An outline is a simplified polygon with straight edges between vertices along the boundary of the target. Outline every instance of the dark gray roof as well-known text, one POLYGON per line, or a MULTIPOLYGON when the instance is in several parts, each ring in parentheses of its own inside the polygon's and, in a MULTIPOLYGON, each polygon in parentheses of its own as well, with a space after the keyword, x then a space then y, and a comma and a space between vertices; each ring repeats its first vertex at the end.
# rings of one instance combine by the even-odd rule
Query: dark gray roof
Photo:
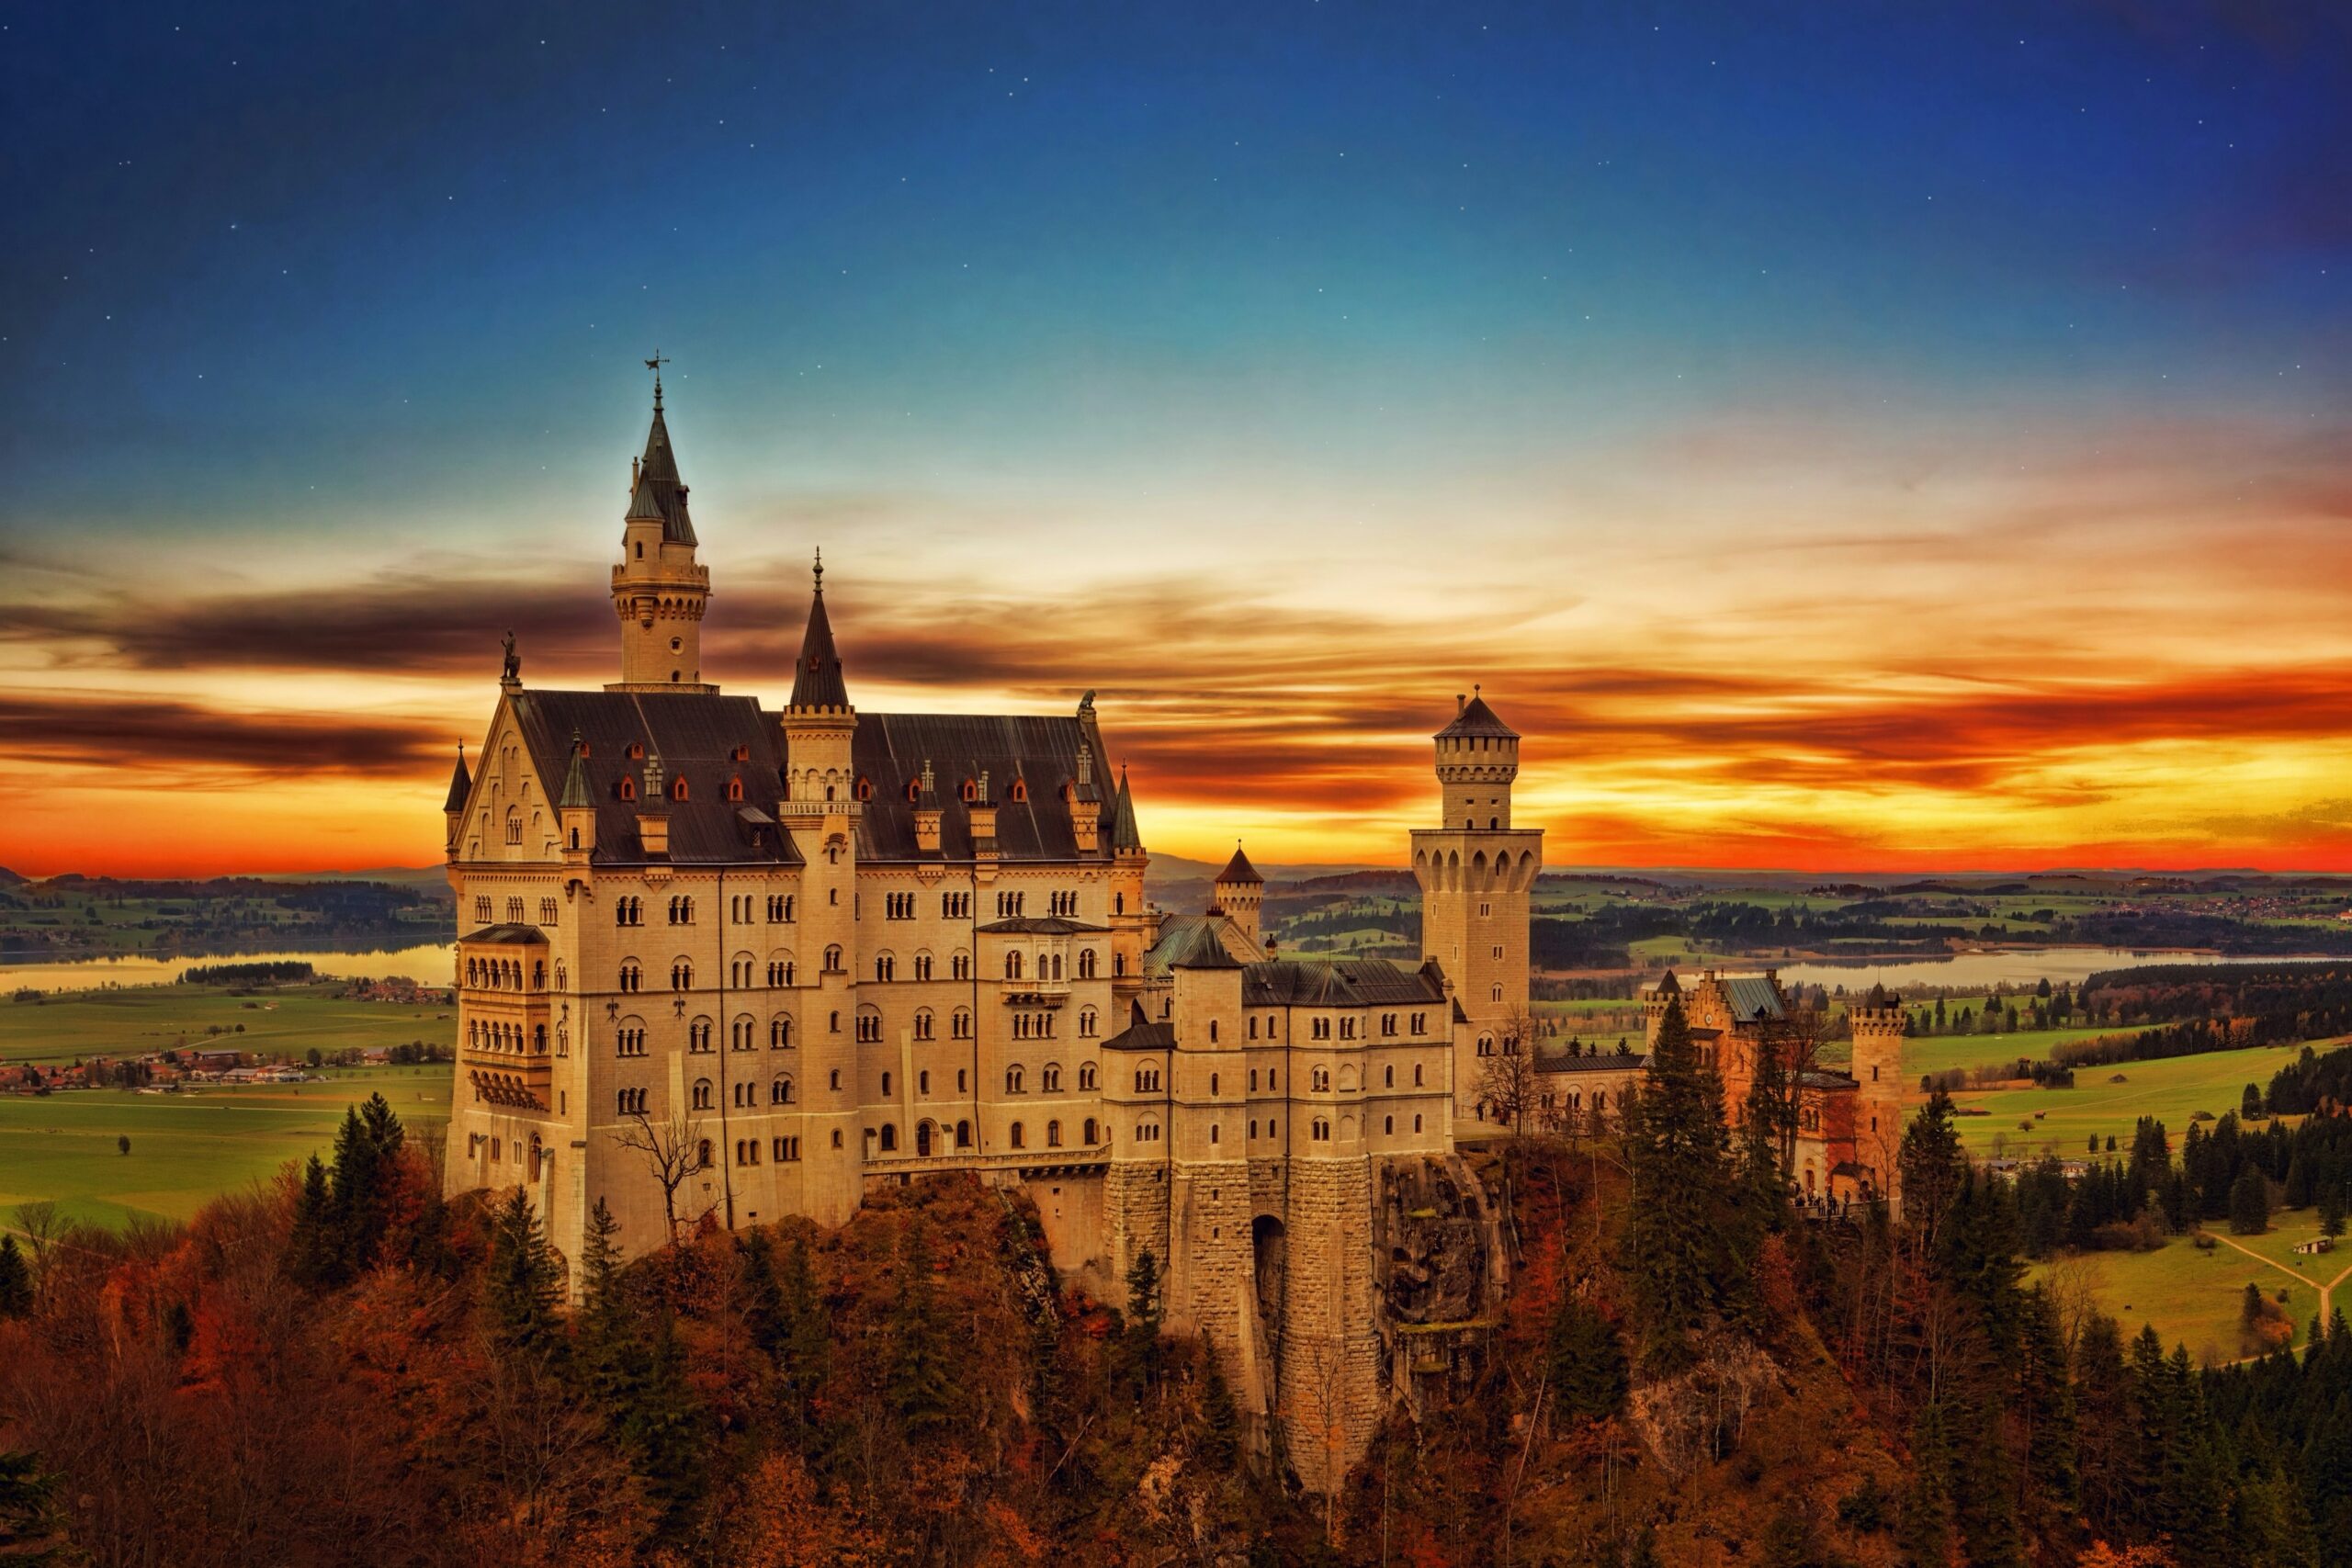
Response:
MULTIPOLYGON (((620 798, 621 778, 641 784, 646 761, 627 755, 633 744, 660 758, 668 781, 686 780, 688 798, 665 800, 672 862, 711 863, 792 863, 800 858, 765 817, 780 795, 786 755, 780 718, 751 697, 710 693, 570 692, 526 689, 510 697, 538 777, 570 794, 575 736, 585 746, 578 765, 585 795, 597 810, 595 862, 628 864, 640 860, 636 817, 649 803, 620 798), (743 799, 730 802, 727 785, 740 778, 743 799)), ((1003 861, 1103 859, 1105 851, 1080 852, 1061 786, 1074 778, 1077 750, 1092 742, 1077 716, 866 714, 861 715, 853 742, 853 767, 874 787, 859 818, 857 853, 872 860, 971 859, 970 811, 961 798, 960 779, 989 773, 997 801, 995 844, 1003 861), (929 758, 940 773, 941 853, 920 855, 908 789, 929 758), (1025 798, 1012 799, 1012 780, 1023 783, 1025 798)))
POLYGON ((1435 735, 1437 739, 1466 737, 1493 737, 1517 739, 1517 735, 1496 716, 1481 696, 1473 695, 1460 708, 1455 718, 1435 735))
POLYGON ((682 481, 662 411, 658 389, 645 449, 640 462, 638 489, 630 513, 631 517, 650 515, 637 509, 649 500, 662 520, 664 541, 693 546, 697 543, 687 511, 687 488, 682 481))
POLYGON ((684 863, 792 863, 800 859, 786 836, 770 828, 754 833, 737 815, 744 804, 772 805, 781 793, 782 738, 779 724, 752 698, 705 693, 562 692, 530 689, 509 698, 541 781, 561 780, 569 793, 575 735, 585 748, 578 760, 582 785, 596 811, 596 863, 632 863, 642 860, 636 818, 649 803, 621 798, 620 784, 626 775, 635 787, 643 780, 646 759, 628 756, 632 745, 660 758, 666 780, 686 782, 686 800, 665 799, 670 861, 684 863), (728 785, 740 778, 744 799, 729 801, 728 785))
POLYGON ((1829 1090, 1859 1089, 1859 1080, 1848 1074, 1826 1069, 1805 1069, 1797 1075, 1800 1087, 1829 1090))
POLYGON ((500 923, 460 936, 459 941, 466 943, 523 944, 545 945, 548 940, 544 932, 535 926, 519 923, 500 923))
POLYGON ((1238 969, 1244 967, 1227 949, 1212 926, 1204 921, 1189 927, 1163 952, 1158 952, 1158 960, 1170 969, 1238 969))
POLYGON ((1679 995, 1680 986, 1673 971, 1669 968, 1666 971, 1655 988, 1657 994, 1663 996, 1679 995))
POLYGON ((1172 1049, 1176 1043, 1174 1027, 1170 1021, 1136 1021, 1125 1030, 1105 1041, 1102 1048, 1108 1050, 1136 1050, 1172 1049))
POLYGON ((1724 977, 1721 982, 1736 1019, 1741 1021, 1752 1021, 1759 1018, 1777 1020, 1786 1015, 1781 995, 1773 982, 1760 976, 1724 977))
MULTIPOLYGON (((1080 852, 1062 785, 1074 781, 1078 750, 1097 745, 1077 716, 909 715, 861 713, 853 745, 854 767, 874 788, 858 822, 858 856, 874 860, 970 859, 972 852, 969 810, 962 797, 962 784, 987 776, 995 805, 995 849, 1001 860, 1066 860, 1107 858, 1104 850, 1080 852), (919 781, 926 761, 934 768, 942 818, 939 855, 924 856, 918 851, 913 817, 919 807, 908 798, 908 784, 919 781)), ((1098 773, 1108 769, 1098 748, 1093 767, 1098 773)))
POLYGON ((1091 924, 1063 917, 1013 917, 981 924, 977 928, 980 932, 1018 934, 1061 935, 1105 933, 1110 928, 1091 924))
POLYGON ((1568 1074, 1636 1070, 1646 1067, 1649 1058, 1647 1052, 1617 1055, 1612 1047, 1599 1055, 1537 1053, 1535 1059, 1536 1071, 1543 1074, 1568 1074))
POLYGON ((471 782, 461 744, 458 750, 445 807, 445 812, 459 812, 466 809, 469 798, 471 782))
POLYGON ((1235 852, 1223 870, 1216 875, 1216 882, 1222 884, 1263 884, 1264 879, 1250 863, 1238 843, 1235 852))
POLYGON ((847 708, 850 705, 840 659, 834 644, 821 589, 821 566, 818 567, 818 586, 814 592, 790 701, 795 708, 847 708))
POLYGON ((1444 999, 1442 975, 1433 960, 1409 972, 1390 960, 1374 958, 1269 959, 1245 966, 1243 1005, 1257 1007, 1291 1006, 1344 1007, 1430 1004, 1444 999))

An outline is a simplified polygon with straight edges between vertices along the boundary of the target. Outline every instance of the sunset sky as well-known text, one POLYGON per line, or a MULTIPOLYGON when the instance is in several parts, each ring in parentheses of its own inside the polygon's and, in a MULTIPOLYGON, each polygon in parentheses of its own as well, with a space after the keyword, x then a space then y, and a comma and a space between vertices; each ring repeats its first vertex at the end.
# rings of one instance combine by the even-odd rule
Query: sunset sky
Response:
POLYGON ((713 593, 705 676, 781 702, 818 546, 853 696, 862 708, 1067 710, 1091 687, 1154 851, 1220 858, 1238 834, 1260 862, 1395 862, 1435 800, 1426 740, 1474 682, 1527 739, 1519 795, 1554 864, 1997 869, 2082 864, 2352 869, 2352 43, 2341 6, 1396 6, 1262 0, 1222 6, 52 6, 15 10, 0 38, 10 243, 1 247, 0 863, 27 874, 266 871, 434 863, 451 749, 483 732, 510 625, 532 684, 593 686, 617 675, 607 585, 657 349, 713 593))

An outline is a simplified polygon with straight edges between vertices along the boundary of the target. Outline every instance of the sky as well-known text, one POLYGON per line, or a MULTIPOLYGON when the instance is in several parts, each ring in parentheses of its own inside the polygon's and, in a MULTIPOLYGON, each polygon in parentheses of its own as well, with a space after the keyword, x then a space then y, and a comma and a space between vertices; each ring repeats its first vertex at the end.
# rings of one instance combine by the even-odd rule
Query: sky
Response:
POLYGON ((713 591, 705 676, 782 702, 818 547, 854 700, 870 710, 1068 711, 1091 688, 1156 852, 1392 864, 1437 806, 1428 740, 1474 683, 1525 739, 1517 802, 1555 864, 1951 869, 2352 865, 2352 15, 2337 5, 1378 5, 1259 0, 1234 6, 244 6, 1 8, 0 466, 0 863, 28 874, 262 872, 435 863, 451 752, 487 728, 509 626, 531 684, 593 687, 618 673, 608 588, 656 352, 713 591))

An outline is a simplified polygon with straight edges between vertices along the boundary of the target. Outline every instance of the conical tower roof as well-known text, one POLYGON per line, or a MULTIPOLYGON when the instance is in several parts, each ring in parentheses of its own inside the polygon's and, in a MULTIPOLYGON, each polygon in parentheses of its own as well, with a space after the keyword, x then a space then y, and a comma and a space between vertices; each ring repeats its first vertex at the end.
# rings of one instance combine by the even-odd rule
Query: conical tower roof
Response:
POLYGON ((687 509, 688 488, 683 482, 662 410, 661 383, 657 370, 653 411, 629 514, 631 521, 661 516, 665 542, 695 546, 697 542, 687 509))
POLYGON ((1136 822, 1125 769, 1122 767, 1118 790, 1114 801, 1109 842, 1114 852, 1140 852, 1144 850, 1136 822))
POLYGON ((471 779, 465 758, 462 744, 458 748, 458 754, 445 807, 445 812, 458 812, 465 809, 470 795, 471 779))
POLYGON ((1263 884, 1264 879, 1255 869, 1238 844, 1232 857, 1216 878, 1216 884, 1263 884))
POLYGON ((822 570, 820 555, 814 570, 815 588, 790 703, 796 708, 848 708, 850 705, 839 656, 836 650, 822 594, 822 570))
POLYGON ((1474 686, 1474 693, 1465 700, 1458 699, 1459 708, 1456 717, 1437 734, 1434 739, 1465 737, 1490 737, 1517 739, 1518 736, 1485 704, 1474 686))

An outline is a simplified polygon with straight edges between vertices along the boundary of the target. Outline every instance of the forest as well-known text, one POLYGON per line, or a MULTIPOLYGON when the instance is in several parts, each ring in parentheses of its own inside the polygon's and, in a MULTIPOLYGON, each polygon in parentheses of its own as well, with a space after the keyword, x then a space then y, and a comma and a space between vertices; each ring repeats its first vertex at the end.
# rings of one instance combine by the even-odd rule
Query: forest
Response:
MULTIPOLYGON (((1056 1278, 1034 1213, 1017 1193, 948 1176, 883 1192, 838 1230, 796 1221, 730 1234, 705 1228, 624 1266, 606 1222, 573 1264, 556 1257, 518 1189, 445 1200, 429 1159, 381 1099, 350 1111, 327 1158, 173 1224, 107 1235, 33 1222, 0 1243, 0 1542, 29 1561, 107 1563, 1008 1563, 1834 1564, 2319 1564, 2352 1525, 2352 1330, 2319 1324, 2311 1348, 2200 1373, 2181 1350, 2024 1280, 2028 1252, 2069 1239, 2075 1188, 1985 1174, 1962 1157, 1948 1100, 1932 1096, 1903 1139, 1904 1208, 1826 1222, 1791 1201, 1796 1088, 1762 1073, 1735 1122, 1675 1008, 1623 1122, 1608 1136, 1525 1137, 1472 1152, 1512 1237, 1513 1288, 1447 1397, 1391 1417, 1337 1496, 1302 1492, 1270 1431, 1239 1413, 1199 1342, 1165 1332, 1154 1262, 1139 1258, 1123 1314, 1056 1278)), ((2340 1052, 2291 1064, 2266 1098, 2310 1110, 2300 1129, 2193 1128, 2177 1151, 2153 1128, 2102 1170, 2097 1201, 2195 1223, 2228 1207, 2248 1173, 2326 1192, 2352 1179, 2351 1059, 2340 1052)))

